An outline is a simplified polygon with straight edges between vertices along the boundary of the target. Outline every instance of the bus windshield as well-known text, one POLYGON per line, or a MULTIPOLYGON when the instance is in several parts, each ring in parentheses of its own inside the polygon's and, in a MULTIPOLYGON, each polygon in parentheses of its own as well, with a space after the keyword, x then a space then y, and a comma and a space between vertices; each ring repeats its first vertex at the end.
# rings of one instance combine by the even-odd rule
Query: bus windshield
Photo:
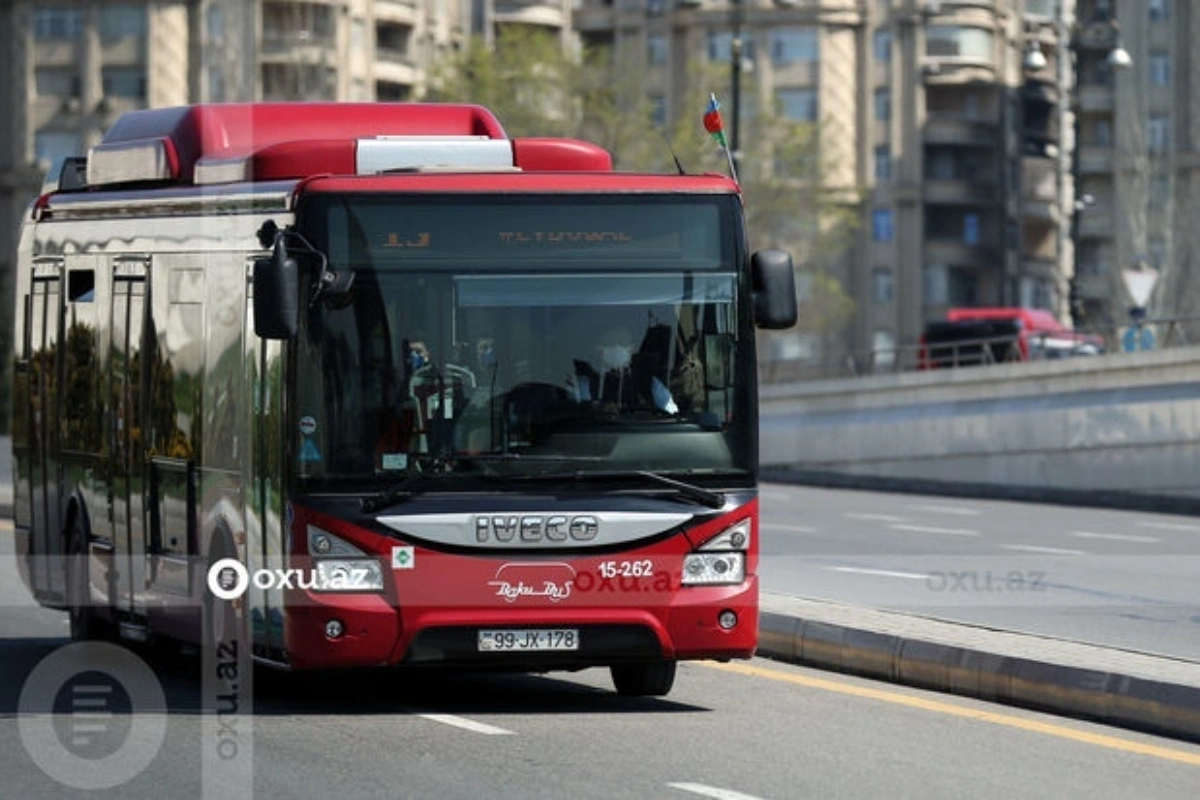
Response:
POLYGON ((753 423, 751 409, 753 342, 735 255, 733 197, 667 198, 505 199, 341 197, 308 198, 301 216, 302 232, 336 269, 355 272, 352 301, 337 309, 318 302, 304 313, 296 351, 296 473, 310 487, 395 478, 416 473, 448 480, 635 470, 694 475, 751 474, 753 423))

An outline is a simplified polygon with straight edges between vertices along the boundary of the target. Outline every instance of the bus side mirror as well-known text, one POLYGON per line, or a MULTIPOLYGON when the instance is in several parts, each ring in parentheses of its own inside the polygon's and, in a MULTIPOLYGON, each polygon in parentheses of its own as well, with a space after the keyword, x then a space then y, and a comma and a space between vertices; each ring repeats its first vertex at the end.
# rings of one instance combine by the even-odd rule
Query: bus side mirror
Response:
POLYGON ((751 260, 751 272, 753 292, 755 325, 765 329, 784 329, 792 327, 796 322, 798 316, 792 257, 786 251, 769 249, 754 253, 751 260))
POLYGON ((255 260, 253 271, 253 308, 255 333, 261 338, 283 340, 295 337, 298 328, 299 302, 299 269, 296 261, 288 256, 281 236, 274 243, 272 257, 255 260))

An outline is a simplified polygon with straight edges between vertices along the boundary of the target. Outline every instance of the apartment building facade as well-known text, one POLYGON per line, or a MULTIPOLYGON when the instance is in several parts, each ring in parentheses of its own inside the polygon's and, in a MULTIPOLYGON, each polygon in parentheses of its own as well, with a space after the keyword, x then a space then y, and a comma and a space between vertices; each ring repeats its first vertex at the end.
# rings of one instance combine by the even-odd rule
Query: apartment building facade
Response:
MULTIPOLYGON (((438 60, 476 33, 493 42, 505 25, 535 26, 559 35, 565 47, 601 43, 638 56, 641 88, 663 126, 697 111, 676 104, 699 61, 730 73, 734 39, 741 43, 740 117, 752 120, 757 104, 772 103, 793 119, 820 123, 829 184, 856 198, 861 223, 854 243, 833 273, 856 303, 851 325, 817 342, 800 333, 771 340, 777 359, 837 369, 888 369, 915 342, 925 322, 958 305, 1029 305, 1098 326, 1121 319, 1129 303, 1122 272, 1138 263, 1161 272, 1150 315, 1191 314, 1198 228, 1187 221, 1196 206, 1197 142, 1200 138, 1197 62, 1188 45, 1200 39, 1200 0, 188 0, 0 0, 0 41, 13 56, 0 64, 0 103, 6 110, 0 142, 0 216, 14 224, 53 158, 86 149, 124 109, 202 101, 314 99, 398 101, 423 98, 438 60), (1127 49, 1133 66, 1114 69, 1108 59, 1117 45, 1127 49)), ((0 225, 0 275, 10 276, 15 227, 0 225)), ((730 84, 725 78, 715 86, 731 118, 730 84)))

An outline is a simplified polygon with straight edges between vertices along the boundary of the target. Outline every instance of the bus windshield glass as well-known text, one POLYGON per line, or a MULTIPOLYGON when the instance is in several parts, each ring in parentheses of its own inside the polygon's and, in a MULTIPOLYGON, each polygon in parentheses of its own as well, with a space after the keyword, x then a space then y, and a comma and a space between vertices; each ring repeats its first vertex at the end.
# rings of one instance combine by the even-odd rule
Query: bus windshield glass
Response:
POLYGON ((451 197, 313 196, 303 202, 299 229, 336 271, 354 271, 353 296, 348 304, 315 303, 304 312, 296 350, 296 474, 311 487, 380 482, 417 474, 452 484, 518 476, 643 470, 692 476, 744 476, 752 473, 753 342, 740 263, 741 242, 734 196, 451 197))

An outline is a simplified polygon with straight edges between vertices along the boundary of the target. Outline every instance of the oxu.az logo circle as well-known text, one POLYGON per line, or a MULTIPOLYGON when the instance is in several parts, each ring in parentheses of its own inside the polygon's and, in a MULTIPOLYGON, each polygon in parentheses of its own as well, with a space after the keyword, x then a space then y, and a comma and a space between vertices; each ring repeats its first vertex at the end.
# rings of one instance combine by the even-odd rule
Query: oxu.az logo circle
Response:
POLYGON ((18 727, 21 741, 29 756, 46 775, 64 785, 83 790, 103 790, 119 786, 138 776, 154 759, 162 747, 167 725, 165 697, 156 675, 142 660, 120 646, 99 642, 77 642, 59 649, 42 660, 26 678, 18 703, 18 727))
POLYGON ((236 599, 245 593, 250 583, 250 576, 246 567, 239 560, 232 558, 225 558, 217 561, 210 567, 207 578, 208 589, 216 598, 227 601, 236 599))

